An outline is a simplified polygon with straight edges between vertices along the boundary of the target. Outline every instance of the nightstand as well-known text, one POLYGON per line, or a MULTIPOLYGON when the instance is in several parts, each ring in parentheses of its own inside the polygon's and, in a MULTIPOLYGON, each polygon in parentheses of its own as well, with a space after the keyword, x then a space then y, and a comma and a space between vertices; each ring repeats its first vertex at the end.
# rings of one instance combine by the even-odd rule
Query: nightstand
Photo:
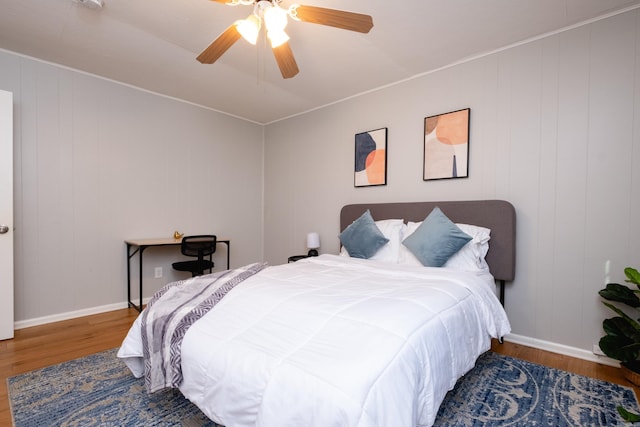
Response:
POLYGON ((288 263, 296 262, 297 261, 308 257, 308 255, 296 255, 288 257, 288 263))

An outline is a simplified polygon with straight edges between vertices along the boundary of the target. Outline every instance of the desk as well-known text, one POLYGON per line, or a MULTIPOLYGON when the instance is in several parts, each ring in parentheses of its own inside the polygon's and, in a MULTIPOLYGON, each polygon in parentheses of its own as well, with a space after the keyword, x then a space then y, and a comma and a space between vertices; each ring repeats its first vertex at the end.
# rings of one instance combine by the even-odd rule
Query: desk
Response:
MULTIPOLYGON (((143 290, 143 254, 144 250, 150 247, 165 246, 181 246, 181 239, 176 239, 172 238, 129 239, 125 241, 127 249, 127 282, 128 306, 133 307, 140 311, 142 310, 143 290), (139 253, 139 288, 140 302, 139 306, 135 305, 131 300, 131 258, 137 253, 139 253)), ((224 243, 227 247, 227 254, 226 261, 228 270, 230 267, 230 240, 225 238, 218 238, 216 243, 224 243)))

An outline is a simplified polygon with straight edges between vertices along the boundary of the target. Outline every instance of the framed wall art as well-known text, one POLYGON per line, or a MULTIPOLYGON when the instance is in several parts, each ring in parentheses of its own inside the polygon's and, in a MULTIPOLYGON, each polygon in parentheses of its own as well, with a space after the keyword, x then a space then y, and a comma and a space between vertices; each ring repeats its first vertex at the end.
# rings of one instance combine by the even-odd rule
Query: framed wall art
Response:
POLYGON ((387 175, 387 127, 375 130, 359 133, 355 135, 355 157, 354 180, 354 186, 358 187, 386 185, 387 175))
POLYGON ((453 178, 463 178, 468 177, 469 144, 470 124, 470 108, 427 117, 424 122, 424 147, 423 180, 429 180, 453 178))

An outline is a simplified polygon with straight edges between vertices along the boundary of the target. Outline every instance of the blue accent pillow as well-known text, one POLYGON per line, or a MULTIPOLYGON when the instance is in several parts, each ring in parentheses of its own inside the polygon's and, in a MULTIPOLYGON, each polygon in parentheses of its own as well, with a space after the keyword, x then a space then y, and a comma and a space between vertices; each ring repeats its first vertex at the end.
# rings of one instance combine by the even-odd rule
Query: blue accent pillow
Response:
POLYGON ((446 263, 448 259, 461 249, 472 237, 466 234, 447 217, 442 212, 439 207, 435 207, 414 233, 409 236, 402 242, 424 266, 435 267, 440 267, 446 263))
POLYGON ((351 257, 367 259, 374 255, 382 247, 390 241, 387 239, 376 225, 368 209, 357 219, 344 230, 339 236, 341 242, 351 257))

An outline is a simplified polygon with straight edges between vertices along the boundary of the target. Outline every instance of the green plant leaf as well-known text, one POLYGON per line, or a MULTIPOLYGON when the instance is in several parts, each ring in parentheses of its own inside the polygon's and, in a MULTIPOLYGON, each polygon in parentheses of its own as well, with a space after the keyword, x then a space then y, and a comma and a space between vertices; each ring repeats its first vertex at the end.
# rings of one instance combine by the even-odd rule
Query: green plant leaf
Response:
POLYGON ((611 304, 604 302, 602 303, 616 313, 632 326, 636 330, 640 331, 640 323, 639 323, 630 317, 625 313, 617 307, 611 304))
POLYGON ((631 412, 626 410, 626 409, 621 406, 617 406, 617 410, 620 415, 625 421, 634 423, 640 421, 640 415, 631 412))
POLYGON ((622 332, 617 332, 617 334, 609 334, 611 331, 611 327, 607 326, 607 334, 599 340, 599 345, 604 354, 613 359, 623 362, 628 362, 636 360, 640 353, 640 343, 631 339, 623 334, 622 332))
POLYGON ((621 317, 612 317, 614 318, 605 319, 603 322, 603 328, 608 335, 611 335, 625 337, 630 341, 640 343, 640 331, 638 330, 625 319, 621 317))
POLYGON ((621 302, 632 307, 636 308, 640 307, 640 299, 633 290, 626 286, 620 284, 614 283, 608 283, 605 288, 599 291, 599 295, 604 298, 611 301, 621 302))
POLYGON ((624 271, 627 278, 626 282, 636 284, 640 290, 640 274, 635 268, 627 267, 624 271))

